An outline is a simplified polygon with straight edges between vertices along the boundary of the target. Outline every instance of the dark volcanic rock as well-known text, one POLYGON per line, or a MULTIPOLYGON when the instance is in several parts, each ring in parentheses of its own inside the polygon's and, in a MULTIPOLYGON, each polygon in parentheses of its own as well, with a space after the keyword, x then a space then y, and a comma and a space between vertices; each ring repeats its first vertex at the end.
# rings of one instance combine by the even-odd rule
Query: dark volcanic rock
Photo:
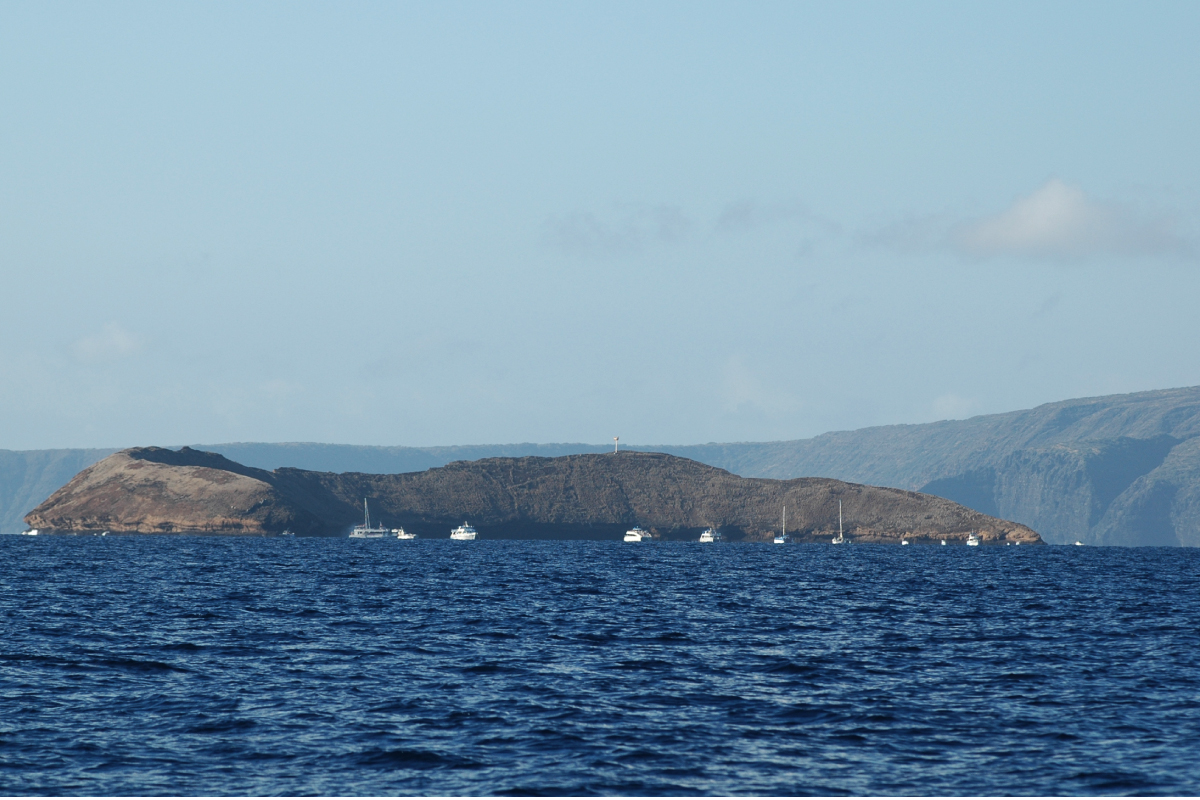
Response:
POLYGON ((837 529, 838 500, 842 500, 847 533, 853 540, 875 542, 965 540, 969 531, 978 531, 985 543, 1041 541, 1028 527, 991 517, 931 495, 816 478, 786 480, 748 479, 694 461, 663 454, 628 452, 558 457, 493 458, 400 475, 334 474, 283 468, 271 472, 245 467, 215 454, 188 449, 138 448, 117 453, 82 472, 25 518, 32 527, 61 531, 271 533, 286 529, 309 534, 340 534, 360 520, 362 498, 370 500, 375 517, 423 536, 445 537, 453 526, 467 519, 479 528, 481 538, 612 538, 636 523, 665 538, 694 538, 709 525, 720 527, 730 539, 766 540, 779 528, 781 511, 786 505, 790 532, 800 540, 826 539, 837 529))

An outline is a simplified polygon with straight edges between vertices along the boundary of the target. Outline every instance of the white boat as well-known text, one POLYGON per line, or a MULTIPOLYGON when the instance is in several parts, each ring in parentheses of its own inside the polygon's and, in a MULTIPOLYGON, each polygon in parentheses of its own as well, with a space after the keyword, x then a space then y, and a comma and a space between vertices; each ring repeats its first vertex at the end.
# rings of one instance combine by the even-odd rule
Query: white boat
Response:
POLYGON ((837 536, 830 541, 833 545, 845 543, 843 532, 842 505, 842 501, 839 499, 839 530, 837 536))
POLYGON ((452 540, 469 541, 475 540, 477 531, 465 521, 462 525, 452 530, 450 537, 452 540))
POLYGON ((980 546, 981 542, 980 538, 977 536, 975 532, 970 532, 968 536, 967 543, 965 543, 969 546, 980 546))
POLYGON ((1083 546, 1083 544, 1082 542, 1077 540, 1074 544, 1077 546, 1083 546))
POLYGON ((398 540, 410 540, 416 538, 416 534, 406 532, 402 527, 397 529, 393 529, 392 532, 398 540))
POLYGON ((288 529, 286 529, 280 533, 279 536, 284 537, 295 537, 296 534, 288 529))
POLYGON ((651 537, 650 534, 642 529, 638 526, 636 526, 625 533, 623 541, 628 542, 641 542, 651 537))
POLYGON ((782 513, 781 534, 776 535, 773 540, 774 544, 787 544, 786 527, 786 506, 783 507, 782 513))
POLYGON ((908 545, 910 544, 908 540, 906 539, 902 539, 901 544, 902 545, 908 545))
POLYGON ((947 545, 947 541, 944 539, 942 539, 940 543, 944 546, 947 545))
POLYGON ((702 543, 712 543, 720 540, 721 536, 718 530, 711 527, 701 533, 699 541, 702 543))
POLYGON ((39 534, 39 529, 31 529, 22 532, 22 535, 35 536, 39 534))
POLYGON ((370 521, 366 498, 364 498, 364 524, 355 526, 353 528, 349 538, 382 538, 389 532, 381 524, 377 527, 372 527, 370 521))

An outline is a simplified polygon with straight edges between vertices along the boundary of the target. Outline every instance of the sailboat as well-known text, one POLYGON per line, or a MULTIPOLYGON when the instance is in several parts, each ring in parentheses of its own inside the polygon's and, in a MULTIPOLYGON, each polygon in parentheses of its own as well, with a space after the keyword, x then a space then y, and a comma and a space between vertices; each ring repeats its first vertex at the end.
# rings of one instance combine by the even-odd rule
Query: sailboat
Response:
POLYGON ((839 528, 838 535, 830 542, 835 545, 845 543, 843 532, 842 505, 842 501, 839 499, 839 528))
POLYGON ((389 531, 380 524, 378 527, 371 527, 367 503, 367 499, 364 497, 364 524, 354 526, 349 538, 383 538, 389 531))
POLYGON ((784 506, 782 512, 782 518, 781 533, 775 536, 773 542, 776 544, 783 544, 787 543, 786 528, 786 506, 784 506))

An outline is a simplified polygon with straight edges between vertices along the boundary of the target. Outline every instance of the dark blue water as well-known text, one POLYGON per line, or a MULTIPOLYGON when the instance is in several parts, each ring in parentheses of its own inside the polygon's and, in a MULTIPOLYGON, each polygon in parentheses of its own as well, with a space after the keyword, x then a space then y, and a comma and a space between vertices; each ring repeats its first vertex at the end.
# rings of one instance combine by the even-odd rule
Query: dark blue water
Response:
POLYGON ((0 794, 817 794, 1200 793, 1200 552, 1162 549, 822 546, 165 538, 0 537, 0 794))

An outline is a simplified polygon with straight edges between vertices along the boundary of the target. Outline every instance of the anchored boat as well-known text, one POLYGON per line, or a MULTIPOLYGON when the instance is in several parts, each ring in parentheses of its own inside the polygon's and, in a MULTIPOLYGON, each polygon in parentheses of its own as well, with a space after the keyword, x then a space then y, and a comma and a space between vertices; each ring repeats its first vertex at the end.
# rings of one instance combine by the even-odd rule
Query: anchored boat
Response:
POLYGON ((638 526, 635 527, 627 531, 624 536, 624 542, 641 542, 646 539, 650 538, 650 534, 642 529, 638 526))
POLYGON ((462 525, 452 530, 450 537, 452 540, 471 541, 475 540, 476 536, 476 530, 465 521, 462 525))
POLYGON ((836 537, 832 539, 831 543, 835 545, 845 543, 843 533, 842 502, 843 501, 839 500, 839 529, 836 537))
POLYGON ((381 524, 377 527, 372 527, 369 516, 369 512, 366 498, 364 498, 364 524, 354 526, 349 538, 382 538, 389 532, 381 524))

